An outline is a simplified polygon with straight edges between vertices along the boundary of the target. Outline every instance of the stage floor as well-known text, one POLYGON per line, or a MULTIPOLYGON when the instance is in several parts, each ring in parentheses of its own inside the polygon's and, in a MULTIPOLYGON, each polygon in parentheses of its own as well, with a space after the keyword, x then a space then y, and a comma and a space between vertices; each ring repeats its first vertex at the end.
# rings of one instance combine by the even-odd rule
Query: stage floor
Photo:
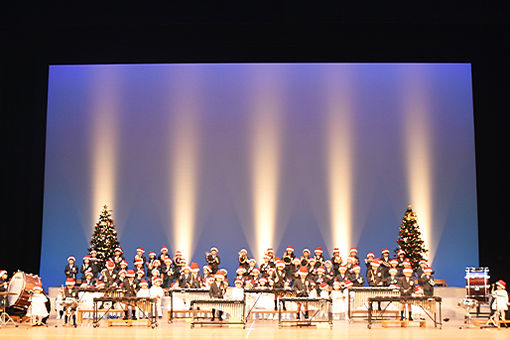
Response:
POLYGON ((76 328, 62 327, 58 320, 49 320, 49 327, 32 327, 23 325, 17 328, 11 326, 0 328, 0 333, 2 340, 13 339, 57 339, 61 338, 74 339, 223 339, 300 340, 352 339, 405 340, 436 339, 510 339, 510 329, 481 329, 477 328, 465 329, 459 329, 460 322, 449 322, 444 324, 442 329, 435 328, 428 322, 426 328, 413 327, 405 328, 382 328, 380 324, 374 325, 373 329, 367 329, 365 322, 348 323, 344 321, 335 321, 333 329, 310 327, 303 328, 291 327, 285 327, 279 328, 276 322, 266 321, 259 321, 247 324, 245 330, 238 326, 213 326, 190 328, 190 324, 184 321, 178 321, 171 324, 160 322, 160 326, 154 329, 142 326, 122 327, 124 326, 94 328, 89 325, 80 326, 76 328))

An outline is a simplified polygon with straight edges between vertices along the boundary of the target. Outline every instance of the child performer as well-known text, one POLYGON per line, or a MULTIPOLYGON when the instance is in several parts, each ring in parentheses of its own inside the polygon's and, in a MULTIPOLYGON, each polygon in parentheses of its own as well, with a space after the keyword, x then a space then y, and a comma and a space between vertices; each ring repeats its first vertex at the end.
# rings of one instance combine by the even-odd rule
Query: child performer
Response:
MULTIPOLYGON (((289 278, 286 277, 285 265, 285 261, 280 260, 276 262, 276 270, 272 273, 271 278, 274 283, 274 288, 281 290, 284 288, 285 281, 289 278)), ((275 291, 274 298, 274 310, 278 310, 278 300, 283 296, 283 292, 276 293, 275 291)), ((286 310, 286 307, 284 303, 283 306, 283 310, 286 310)))
MULTIPOLYGON (((214 281, 211 283, 209 292, 210 298, 215 299, 223 299, 224 295, 226 292, 227 288, 223 280, 224 280, 224 276, 220 273, 216 273, 214 277, 214 281)), ((212 311, 212 316, 211 321, 214 321, 217 315, 219 321, 223 320, 222 319, 223 311, 219 310, 217 312, 217 310, 213 308, 212 311), (217 314, 215 313, 218 312, 217 314)))
MULTIPOLYGON (((150 291, 148 287, 148 282, 144 279, 138 283, 140 288, 136 294, 136 297, 145 298, 150 298, 150 291)), ((143 309, 139 304, 137 307, 136 313, 138 318, 145 318, 147 317, 149 312, 150 312, 150 308, 148 311, 143 309)))
POLYGON ((163 298, 165 294, 162 287, 161 287, 163 280, 159 277, 154 277, 152 287, 151 285, 150 292, 150 296, 151 298, 155 298, 157 299, 156 304, 156 309, 157 317, 161 319, 162 317, 162 298, 163 298))
POLYGON ((244 267, 246 270, 248 267, 248 261, 247 250, 245 249, 241 249, 238 254, 239 255, 238 259, 239 265, 239 267, 244 267))
POLYGON ((243 280, 239 279, 235 280, 235 286, 232 290, 231 292, 232 296, 232 299, 237 300, 244 300, 244 293, 243 284, 244 284, 243 280))
MULTIPOLYGON (((398 285, 400 290, 401 296, 406 297, 412 296, 413 290, 414 292, 415 282, 412 277, 413 271, 411 267, 407 267, 402 270, 404 277, 399 279, 398 285)), ((412 313, 411 304, 402 304, 401 315, 401 320, 404 320, 404 314, 406 305, 408 310, 409 316, 408 320, 412 320, 412 313)))
POLYGON ((72 317, 74 327, 77 327, 76 320, 76 311, 78 304, 78 292, 75 288, 75 280, 69 277, 66 281, 66 287, 64 291, 64 295, 65 311, 64 322, 66 326, 72 317))
MULTIPOLYGON (((94 293, 90 292, 89 289, 94 287, 88 285, 85 281, 80 285, 78 294, 79 302, 78 309, 82 309, 91 310, 94 308, 94 293)), ((86 319, 92 318, 92 313, 84 313, 83 318, 86 319)))
POLYGON ((358 255, 357 257, 358 252, 356 248, 351 248, 349 252, 349 256, 353 258, 353 265, 359 265, 360 263, 358 255))
POLYGON ((506 282, 502 280, 496 281, 496 290, 493 290, 492 295, 494 298, 491 308, 495 310, 494 318, 497 323, 500 320, 504 322, 505 327, 509 327, 506 324, 506 318, 505 314, 508 309, 509 299, 507 291, 505 290, 506 286, 506 282))
POLYGON ((343 261, 340 255, 340 251, 339 248, 334 248, 332 254, 331 261, 333 265, 334 275, 334 276, 338 275, 338 270, 343 261))
POLYGON ((135 265, 136 266, 138 261, 142 260, 142 266, 144 270, 147 262, 147 259, 144 254, 145 252, 145 250, 144 249, 140 247, 141 248, 137 248, 135 257, 134 258, 133 262, 135 265))
MULTIPOLYGON (((128 270, 126 275, 127 277, 122 284, 122 289, 124 297, 136 297, 138 287, 135 280, 135 274, 134 270, 128 270)), ((131 314, 131 319, 136 320, 136 318, 134 309, 135 307, 131 305, 125 305, 124 310, 124 320, 127 320, 129 318, 129 314, 131 314)))
POLYGON ((31 304, 27 312, 27 316, 31 318, 32 326, 40 326, 44 325, 43 321, 49 314, 46 306, 46 302, 48 301, 47 297, 43 293, 43 289, 41 285, 36 285, 33 289, 33 293, 30 298, 31 304))
POLYGON ((82 281, 84 281, 86 277, 86 273, 89 272, 91 272, 94 279, 97 274, 97 269, 96 265, 91 263, 90 259, 90 255, 87 255, 83 257, 83 263, 81 266, 80 271, 82 275, 81 277, 82 281))
POLYGON ((62 287, 58 292, 57 295, 55 302, 55 310, 57 313, 56 319, 62 319, 64 314, 64 308, 63 303, 65 298, 64 295, 64 291, 62 287))
POLYGON ((431 276, 432 270, 430 267, 426 267, 424 268, 423 269, 423 273, 420 278, 419 276, 418 279, 418 283, 423 287, 424 295, 427 296, 433 296, 434 294, 434 285, 435 283, 433 277, 431 276))
POLYGON ((212 274, 216 274, 217 270, 218 272, 219 265, 221 261, 218 255, 218 248, 214 247, 212 247, 209 252, 206 252, 206 260, 209 265, 210 265, 212 274))
POLYGON ((66 278, 71 278, 74 280, 76 280, 78 271, 78 268, 75 262, 75 257, 73 256, 69 256, 67 260, 69 262, 68 263, 65 268, 65 274, 66 278))
POLYGON ((192 262, 190 267, 191 271, 190 288, 202 288, 203 286, 203 279, 199 272, 199 268, 197 263, 193 262, 192 262))
POLYGON ((361 274, 360 275, 360 270, 361 270, 359 265, 354 265, 352 268, 352 274, 349 279, 353 284, 354 287, 360 287, 364 285, 365 280, 361 274))
POLYGON ((333 284, 333 289, 330 294, 332 301, 332 311, 334 320, 340 320, 344 318, 344 314, 346 310, 346 306, 345 295, 343 291, 341 282, 335 280, 333 284))
MULTIPOLYGON (((295 280, 292 287, 297 297, 307 297, 310 289, 310 283, 307 279, 308 274, 308 270, 306 266, 302 266, 298 272, 299 276, 299 279, 295 280)), ((298 302, 297 315, 297 319, 300 319, 301 315, 302 304, 298 302)), ((308 307, 305 303, 305 318, 308 318, 308 307)))

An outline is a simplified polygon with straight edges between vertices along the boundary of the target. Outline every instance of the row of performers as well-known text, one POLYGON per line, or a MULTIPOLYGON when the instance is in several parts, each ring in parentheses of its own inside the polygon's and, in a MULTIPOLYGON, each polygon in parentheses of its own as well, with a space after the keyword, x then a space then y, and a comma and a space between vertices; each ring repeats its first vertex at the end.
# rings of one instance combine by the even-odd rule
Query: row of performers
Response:
MULTIPOLYGON (((333 271, 321 266, 319 268, 296 265, 296 270, 289 273, 283 260, 276 260, 275 268, 271 268, 263 273, 256 267, 250 270, 242 266, 238 267, 234 280, 242 282, 244 288, 287 288, 292 287, 295 281, 300 277, 300 273, 306 270, 306 277, 307 281, 318 286, 324 283, 330 287, 337 281, 343 289, 347 281, 356 287, 360 287, 366 284, 373 287, 383 287, 398 286, 399 280, 405 277, 406 273, 411 275, 419 285, 423 287, 426 295, 433 296, 434 282, 431 267, 423 267, 421 275, 417 276, 418 271, 414 271, 409 265, 402 270, 402 275, 399 275, 399 271, 396 267, 392 267, 385 271, 381 268, 380 260, 375 259, 370 262, 370 266, 366 276, 362 276, 360 265, 349 266, 341 264, 338 269, 338 275, 334 275, 333 271)), ((82 282, 89 286, 94 286, 99 279, 107 288, 120 288, 131 272, 136 282, 146 280, 150 283, 155 278, 161 279, 163 288, 201 288, 208 287, 210 283, 219 272, 225 279, 228 285, 227 273, 226 269, 220 269, 213 273, 209 265, 203 266, 203 275, 196 263, 184 267, 176 279, 166 271, 160 272, 155 268, 146 276, 144 270, 117 270, 113 262, 108 260, 107 267, 100 274, 98 279, 94 278, 92 271, 87 271, 82 282)))
MULTIPOLYGON (((281 260, 274 256, 273 248, 268 248, 264 256, 264 262, 258 267, 256 260, 248 258, 247 251, 243 248, 239 253, 239 270, 245 270, 242 275, 246 278, 251 277, 255 279, 259 276, 269 278, 276 269, 278 262, 283 262, 287 277, 293 279, 300 267, 304 266, 308 268, 312 275, 318 275, 322 270, 329 281, 341 274, 341 267, 346 266, 348 276, 354 275, 355 267, 360 265, 356 249, 352 248, 345 264, 339 254, 339 250, 335 248, 330 260, 324 260, 322 248, 315 248, 313 257, 308 249, 303 249, 303 256, 299 257, 294 254, 294 249, 289 245, 281 260)), ((164 287, 169 287, 172 282, 180 280, 181 274, 190 269, 181 253, 177 251, 174 258, 170 257, 167 247, 162 247, 161 252, 158 257, 155 252, 150 252, 148 261, 144 255, 144 248, 138 248, 137 253, 133 261, 135 272, 145 275, 150 279, 155 271, 164 279, 164 287)), ((405 254, 401 249, 398 253, 398 257, 393 259, 389 258, 389 250, 384 248, 380 258, 376 258, 373 252, 368 253, 365 260, 366 268, 365 276, 369 285, 383 286, 390 276, 389 270, 393 268, 397 269, 397 277, 402 277, 404 268, 410 265, 409 260, 405 258, 405 254)), ((81 279, 86 281, 86 276, 92 274, 92 279, 101 278, 106 268, 100 271, 98 266, 97 253, 93 250, 83 258, 83 263, 79 269, 74 256, 69 256, 65 271, 66 278, 76 279, 81 272, 81 279)), ((207 265, 203 267, 204 275, 215 274, 218 270, 221 263, 217 248, 213 247, 206 254, 207 265)), ((123 256, 122 248, 117 248, 112 259, 107 262, 107 266, 114 266, 113 271, 118 273, 128 269, 128 263, 123 256)), ((429 265, 423 259, 416 271, 416 278, 420 279, 424 273, 424 269, 429 265)))

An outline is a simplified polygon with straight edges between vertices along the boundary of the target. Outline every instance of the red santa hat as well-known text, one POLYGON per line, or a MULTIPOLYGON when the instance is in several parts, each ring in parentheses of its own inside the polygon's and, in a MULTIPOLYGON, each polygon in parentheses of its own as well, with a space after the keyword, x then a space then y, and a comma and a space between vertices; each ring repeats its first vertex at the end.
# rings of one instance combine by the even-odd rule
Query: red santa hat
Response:
POLYGON ((162 283, 163 281, 161 277, 157 276, 153 276, 152 279, 153 284, 158 283, 156 282, 162 283))
POLYGON ((243 248, 244 249, 242 249, 239 251, 240 255, 241 253, 246 254, 247 254, 247 250, 243 248))
POLYGON ((422 270, 426 273, 432 273, 432 268, 430 267, 426 267, 422 270))
POLYGON ((301 266, 298 272, 300 276, 301 275, 308 275, 308 268, 305 266, 301 266))
POLYGON ((214 275, 215 279, 219 279, 224 280, 225 276, 221 273, 219 271, 214 275))
POLYGON ((127 275, 127 271, 124 269, 123 269, 119 271, 118 273, 119 277, 121 275, 127 275))
POLYGON ((234 283, 237 285, 238 284, 239 284, 243 285, 243 281, 240 279, 236 279, 234 283))
POLYGON ((85 255, 83 258, 83 260, 90 260, 90 255, 85 255))
POLYGON ((219 252, 218 248, 213 246, 213 247, 210 248, 210 252, 214 251, 219 252))
POLYGON ((306 252, 310 254, 311 253, 309 249, 308 248, 304 248, 306 249, 303 249, 303 254, 306 252))
POLYGON ((389 252, 388 248, 383 248, 381 252, 382 254, 386 254, 384 253, 389 254, 389 252))
POLYGON ((416 295, 417 294, 423 294, 424 292, 424 291, 422 287, 418 285, 419 286, 416 286, 414 291, 416 295))
POLYGON ((73 256, 69 256, 67 259, 68 263, 70 260, 75 261, 75 257, 73 256))
POLYGON ((137 248, 136 252, 137 251, 138 252, 145 253, 145 250, 142 248, 137 248))
POLYGON ((411 261, 407 258, 406 257, 403 261, 404 266, 409 266, 411 265, 411 261))
POLYGON ((135 263, 135 265, 143 264, 143 260, 141 258, 137 258, 134 263, 135 263))
POLYGON ((258 267, 254 267, 251 272, 253 274, 258 275, 260 273, 260 269, 258 267))
POLYGON ((321 247, 317 247, 316 249, 315 247, 314 253, 318 253, 322 254, 323 252, 322 248, 321 247))
POLYGON ((333 286, 341 286, 341 282, 340 282, 336 280, 333 282, 333 286))
POLYGON ((7 275, 8 274, 6 270, 0 270, 0 277, 4 276, 2 275, 7 275))
POLYGON ((142 269, 138 269, 140 270, 137 270, 136 274, 139 275, 144 275, 145 273, 146 272, 142 269))
POLYGON ((267 282, 267 278, 263 277, 262 277, 257 281, 262 282, 268 283, 267 282))
POLYGON ((285 262, 281 260, 279 260, 276 264, 275 263, 276 267, 280 268, 284 268, 285 266, 285 262))
POLYGON ((43 290, 43 288, 41 284, 38 284, 34 286, 33 289, 35 291, 42 292, 43 290))
POLYGON ((97 289, 101 289, 105 287, 105 283, 102 281, 97 281, 96 286, 97 289))
POLYGON ((88 289, 89 287, 87 283, 85 282, 83 282, 80 286, 79 288, 82 289, 88 289))
POLYGON ((396 275, 398 272, 399 271, 395 268, 391 268, 387 271, 391 274, 392 274, 396 275))
POLYGON ((356 248, 351 248, 349 252, 349 254, 355 253, 356 255, 357 253, 358 252, 356 248))
POLYGON ((340 251, 338 247, 337 247, 336 246, 333 250, 333 254, 341 252, 340 251))
POLYGON ((397 254, 398 256, 403 255, 405 255, 405 251, 403 249, 399 249, 397 252, 397 254))
POLYGON ((68 286, 74 286, 75 284, 75 280, 72 278, 67 278, 65 282, 65 285, 68 286))
POLYGON ((129 270, 127 270, 126 275, 128 277, 135 277, 135 271, 131 269, 129 270))
POLYGON ((90 252, 91 256, 93 254, 97 254, 97 251, 94 249, 93 248, 90 252))
POLYGON ((168 247, 166 246, 162 246, 162 248, 160 250, 161 253, 165 252, 163 251, 168 252, 168 247))
POLYGON ((496 283, 497 286, 498 284, 498 286, 503 288, 504 290, 506 286, 506 282, 502 280, 498 280, 496 283))
POLYGON ((252 258, 251 258, 247 261, 250 263, 256 264, 256 259, 252 258))
POLYGON ((264 259, 268 259, 269 260, 271 258, 266 252, 263 257, 264 259))
POLYGON ((175 289, 179 288, 179 285, 177 280, 176 282, 174 282, 170 285, 170 289, 175 289))
POLYGON ((341 264, 339 267, 339 270, 347 270, 347 266, 345 264, 341 264))
POLYGON ((371 263, 371 266, 378 267, 380 266, 380 260, 379 258, 375 258, 371 263))
POLYGON ((413 273, 413 269, 411 267, 407 267, 403 269, 403 273, 406 274, 411 274, 413 273))
POLYGON ((120 262, 120 265, 123 265, 127 267, 128 265, 127 261, 123 260, 120 262))
POLYGON ((216 272, 219 273, 224 276, 225 276, 229 273, 228 272, 226 269, 222 268, 223 269, 220 269, 216 272))
POLYGON ((85 275, 86 277, 91 276, 93 276, 92 268, 91 270, 90 268, 85 271, 85 275))
POLYGON ((115 268, 115 264, 114 262, 109 260, 108 262, 107 260, 106 267, 107 269, 112 270, 115 268))
POLYGON ((369 252, 367 255, 367 257, 375 257, 375 254, 373 252, 369 252))
POLYGON ((239 266, 236 271, 236 273, 243 273, 243 275, 246 271, 246 268, 242 266, 239 266))
POLYGON ((356 265, 352 267, 351 270, 353 271, 360 270, 361 269, 359 265, 356 265))
POLYGON ((267 248, 267 251, 265 251, 269 254, 274 253, 274 251, 272 247, 267 248))
POLYGON ((293 247, 289 245, 286 249, 287 251, 291 251, 294 252, 294 248, 293 247))
POLYGON ((160 271, 157 269, 152 269, 151 273, 153 277, 159 276, 160 275, 160 271))
POLYGON ((164 262, 164 263, 171 262, 172 262, 172 259, 169 257, 165 257, 164 262))
POLYGON ((144 279, 140 281, 139 285, 142 287, 148 287, 148 282, 144 279))
POLYGON ((123 251, 120 247, 116 247, 118 248, 115 248, 114 253, 117 252, 123 253, 123 251))
POLYGON ((327 260, 323 263, 332 265, 333 264, 331 260, 327 260))
POLYGON ((319 286, 321 290, 327 289, 328 285, 326 282, 322 282, 319 286))
POLYGON ((190 268, 191 271, 194 272, 199 272, 200 269, 199 268, 198 264, 194 262, 192 262, 190 268))
POLYGON ((347 288, 352 287, 353 285, 353 283, 348 279, 347 278, 344 282, 344 286, 347 288))
POLYGON ((204 265, 203 268, 204 273, 206 271, 212 272, 210 271, 212 271, 212 267, 209 265, 204 265))
POLYGON ((398 264, 398 259, 394 258, 392 259, 390 259, 389 263, 393 265, 393 264, 396 265, 398 264))
POLYGON ((157 255, 154 251, 150 251, 149 253, 149 257, 153 256, 157 256, 157 255))
POLYGON ((325 271, 325 267, 324 267, 322 265, 317 268, 317 272, 322 272, 323 274, 326 270, 325 271))
POLYGON ((175 256, 182 256, 182 252, 179 250, 178 249, 175 253, 175 256))
POLYGON ((161 265, 161 261, 158 259, 153 261, 153 267, 155 265, 160 266, 161 265))

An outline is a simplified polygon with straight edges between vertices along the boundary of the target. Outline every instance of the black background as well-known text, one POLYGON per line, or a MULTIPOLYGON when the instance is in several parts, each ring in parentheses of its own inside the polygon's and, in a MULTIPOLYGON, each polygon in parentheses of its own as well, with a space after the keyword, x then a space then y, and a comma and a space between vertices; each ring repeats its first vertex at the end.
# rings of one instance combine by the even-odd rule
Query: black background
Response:
POLYGON ((39 272, 43 204, 45 136, 48 64, 70 63, 209 62, 266 61, 397 62, 471 62, 473 79, 479 230, 479 251, 480 265, 490 267, 492 279, 510 280, 507 250, 510 238, 505 199, 508 182, 508 151, 506 145, 508 125, 509 67, 510 58, 506 10, 481 4, 457 6, 424 2, 422 7, 363 3, 363 7, 338 4, 332 7, 324 2, 310 2, 305 6, 283 1, 267 5, 262 2, 245 2, 241 5, 218 1, 211 1, 188 6, 178 5, 104 5, 85 8, 71 4, 66 7, 31 6, 23 2, 3 8, 0 26, 1 82, 0 105, 5 141, 7 172, 4 178, 4 200, 0 238, 0 269, 7 269, 10 273, 18 269, 31 273, 39 272))

